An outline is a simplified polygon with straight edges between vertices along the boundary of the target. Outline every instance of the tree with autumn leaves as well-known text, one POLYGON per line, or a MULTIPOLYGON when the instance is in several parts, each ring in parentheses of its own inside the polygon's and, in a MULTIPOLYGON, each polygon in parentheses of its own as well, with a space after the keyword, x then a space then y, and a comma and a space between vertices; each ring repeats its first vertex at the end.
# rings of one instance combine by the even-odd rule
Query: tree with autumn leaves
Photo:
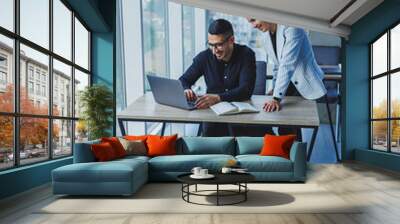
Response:
MULTIPOLYGON (((387 122, 385 121, 376 121, 373 125, 373 130, 374 138, 385 139, 386 139, 387 133, 387 122)), ((374 107, 373 108, 373 118, 386 118, 388 117, 387 108, 387 101, 385 100, 386 101, 381 101, 379 105, 374 107)), ((392 142, 397 141, 400 137, 400 123, 397 121, 392 121, 392 142)), ((396 99, 395 98, 392 102, 391 106, 392 108, 391 117, 396 117, 396 118, 400 117, 400 100, 396 99)))
MULTIPOLYGON (((24 149, 26 145, 36 145, 40 144, 44 146, 47 142, 48 136, 48 119, 44 118, 20 117, 20 149, 24 149)), ((13 116, 0 116, 0 148, 4 148, 13 149, 13 116)), ((20 87, 20 110, 22 114, 48 115, 48 106, 36 105, 29 99, 29 96, 24 87, 20 87)), ((14 104, 13 85, 8 85, 5 92, 0 94, 0 111, 13 113, 14 104)), ((53 125, 53 138, 58 138, 59 134, 59 128, 57 125, 53 125)), ((56 107, 54 111, 56 115, 59 113, 56 107)))

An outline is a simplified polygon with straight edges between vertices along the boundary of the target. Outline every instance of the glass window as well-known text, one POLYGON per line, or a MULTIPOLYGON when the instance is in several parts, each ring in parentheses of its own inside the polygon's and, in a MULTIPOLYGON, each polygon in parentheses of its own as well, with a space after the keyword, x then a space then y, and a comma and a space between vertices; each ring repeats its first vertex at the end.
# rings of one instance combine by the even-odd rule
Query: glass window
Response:
POLYGON ((0 112, 7 112, 12 114, 0 115, 0 170, 50 159, 50 150, 54 157, 72 154, 72 140, 74 119, 73 115, 74 81, 78 94, 81 89, 89 85, 89 75, 78 71, 76 81, 72 79, 73 70, 80 66, 88 70, 90 65, 90 33, 77 19, 73 20, 73 11, 67 7, 67 1, 61 0, 0 0, 0 112), (19 99, 15 100, 15 77, 19 79, 19 99), (16 53, 20 61, 15 62, 14 47, 14 42, 19 42, 19 49, 16 53), (53 53, 63 57, 68 63, 58 61, 52 57, 53 53), (15 17, 15 3, 19 3, 19 18, 15 17), (15 74, 14 69, 17 62, 19 66, 19 74, 15 74), (13 127, 15 119, 20 122, 18 127, 13 127), (49 106, 54 107, 53 114, 49 114, 49 106), (53 89, 50 89, 50 78, 53 79, 53 89), (13 112, 16 106, 20 109, 19 113, 13 112), (17 128, 19 135, 14 135, 13 130, 17 128), (50 97, 53 97, 53 105, 49 105, 50 97), (52 133, 48 133, 50 124, 53 129, 52 133), (72 42, 76 43, 76 49, 72 47, 72 42), (71 35, 75 26, 75 36, 71 35), (50 42, 53 43, 53 49, 50 49, 50 42), (14 35, 8 35, 8 31, 13 32, 14 35), (17 146, 12 144, 15 142, 21 143, 17 146), (53 30, 48 26, 53 23, 53 30), (49 17, 51 9, 53 17, 49 17), (14 25, 14 20, 20 22, 14 25), (51 69, 54 74, 48 74, 51 69), (16 161, 14 157, 22 158, 16 161), (20 30, 18 34, 13 30, 20 30), (52 2, 53 9, 49 8, 52 2), (15 150, 18 156, 13 155, 15 150), (20 105, 14 105, 16 101, 20 105), (76 54, 76 58, 71 57, 76 54), (48 62, 53 59, 53 63, 48 62), (39 119, 36 115, 41 115, 39 119), (61 121, 59 115, 63 117, 61 121))
POLYGON ((391 116, 393 118, 400 118, 400 92, 398 88, 399 88, 400 84, 400 72, 393 74, 391 74, 391 116))
POLYGON ((395 69, 400 67, 400 24, 391 30, 391 69, 395 69))
POLYGON ((8 63, 7 62, 7 56, 2 54, 0 54, 0 67, 6 67, 8 63))
POLYGON ((373 43, 372 48, 373 55, 372 56, 372 62, 373 76, 383 73, 387 71, 387 34, 384 34, 383 36, 379 38, 376 42, 373 43))
POLYGON ((63 88, 64 82, 67 83, 72 83, 72 76, 71 74, 72 70, 71 66, 65 64, 55 59, 53 61, 53 80, 54 78, 53 87, 53 92, 54 90, 53 99, 53 114, 59 116, 68 117, 72 117, 72 94, 71 89, 67 89, 63 88), (66 96, 66 103, 62 105, 60 105, 58 100, 59 94, 58 90, 61 90, 60 93, 62 96, 66 96), (65 106, 66 110, 65 109, 63 113, 61 110, 61 106, 65 106))
MULTIPOLYGON (((13 43, 12 39, 6 37, 0 34, 0 92, 0 112, 14 112, 14 88, 13 67, 11 61, 10 61, 13 57, 13 43)), ((0 13, 2 12, 0 8, 0 13)))
POLYGON ((388 131, 387 133, 387 121, 373 121, 372 124, 372 131, 373 145, 373 149, 384 151, 387 151, 388 147, 387 146, 388 139, 387 138, 388 131))
MULTIPOLYGON (((168 69, 167 50, 168 44, 166 28, 167 27, 166 18, 166 13, 167 1, 161 0, 143 0, 143 33, 144 61, 144 65, 145 75, 152 74, 163 76, 168 76, 168 69)), ((150 90, 149 89, 148 85, 146 80, 146 90, 150 90)))
POLYGON ((373 117, 371 118, 386 118, 388 117, 387 112, 387 77, 385 76, 373 80, 373 90, 372 88, 373 97, 372 102, 373 100, 373 117))
POLYGON ((28 84, 29 94, 33 94, 34 92, 34 86, 33 82, 29 81, 31 82, 28 82, 28 84))
POLYGON ((21 43, 21 47, 20 72, 20 83, 21 81, 20 90, 20 105, 21 113, 29 114, 33 114, 48 115, 48 104, 49 100, 46 86, 48 86, 48 82, 45 82, 44 94, 41 88, 40 81, 41 73, 40 71, 44 72, 46 77, 48 73, 48 56, 22 44, 21 43), (26 84, 27 77, 26 70, 27 66, 31 66, 35 68, 37 76, 36 78, 40 82, 37 82, 35 94, 29 94, 26 84), (42 101, 42 103, 34 105, 30 104, 30 99, 38 101, 42 101))
POLYGON ((36 84, 36 95, 40 95, 40 84, 36 84))
POLYGON ((80 102, 80 96, 81 92, 85 89, 85 87, 89 86, 89 75, 80 71, 80 70, 75 69, 75 110, 75 117, 79 117, 81 113, 80 102))
POLYGON ((58 120, 53 120, 53 132, 52 136, 53 146, 53 157, 60 157, 70 155, 72 154, 72 121, 70 120, 62 120, 56 119, 58 120))
POLYGON ((391 151, 396 153, 400 153, 400 120, 395 120, 391 121, 391 151))
POLYGON ((38 82, 40 79, 40 70, 36 69, 36 78, 38 82))
POLYGON ((34 79, 34 74, 33 67, 31 66, 29 66, 29 70, 28 71, 29 75, 29 79, 34 79))
POLYGON ((195 22, 194 13, 194 7, 184 6, 182 8, 183 15, 182 13, 183 27, 182 26, 183 31, 183 51, 184 55, 183 56, 184 70, 186 70, 192 63, 193 59, 195 55, 195 36, 196 34, 194 20, 195 22))
POLYGON ((83 142, 88 140, 88 131, 86 122, 83 120, 77 120, 79 121, 75 121, 75 142, 83 142))
POLYGON ((0 85, 1 85, 5 86, 7 83, 7 73, 3 71, 0 70, 0 85))
POLYGON ((72 36, 72 21, 71 23, 72 16, 72 12, 59 0, 53 0, 53 51, 66 59, 71 60, 72 36))
POLYGON ((42 91, 41 92, 42 96, 46 96, 46 86, 42 86, 42 90, 41 88, 42 91))
POLYGON ((13 140, 14 135, 13 129, 14 131, 13 121, 13 117, 9 116, 0 116, 0 166, 0 170, 7 168, 12 167, 14 163, 13 140))
POLYGON ((76 17, 75 19, 75 63, 79 65, 84 68, 89 70, 89 33, 88 31, 76 17))
POLYGON ((49 0, 34 0, 36 1, 28 0, 20 0, 20 31, 22 36, 39 45, 43 47, 48 49, 49 43, 49 0))
POLYGON ((14 0, 1 0, 0 15, 0 26, 11 31, 14 31, 14 22, 13 24, 14 18, 14 0))
POLYGON ((235 42, 244 45, 246 45, 253 49, 256 55, 257 60, 266 60, 266 54, 263 41, 263 34, 260 30, 254 29, 251 25, 247 20, 247 19, 241 16, 236 16, 222 13, 213 11, 207 11, 206 18, 207 23, 206 26, 208 27, 211 22, 217 19, 222 18, 230 21, 233 27, 235 39, 235 42))
POLYGON ((48 119, 40 118, 21 117, 20 120, 20 151, 19 156, 20 154, 20 164, 26 164, 38 162, 43 160, 47 160, 49 158, 48 147, 48 119))
POLYGON ((395 70, 400 66, 400 61, 397 56, 400 52, 400 44, 398 43, 400 39, 400 25, 395 26, 392 30, 388 30, 370 46, 372 62, 371 83, 372 88, 371 91, 372 109, 371 124, 371 144, 373 149, 386 151, 396 153, 400 153, 400 125, 400 93, 397 88, 400 84, 400 72, 395 70), (391 43, 388 47, 387 43, 389 33, 390 35, 389 41, 391 43), (387 62, 390 62, 390 69, 388 69, 387 62), (386 56, 389 51, 389 57, 386 56), (391 111, 387 111, 389 107, 391 111))

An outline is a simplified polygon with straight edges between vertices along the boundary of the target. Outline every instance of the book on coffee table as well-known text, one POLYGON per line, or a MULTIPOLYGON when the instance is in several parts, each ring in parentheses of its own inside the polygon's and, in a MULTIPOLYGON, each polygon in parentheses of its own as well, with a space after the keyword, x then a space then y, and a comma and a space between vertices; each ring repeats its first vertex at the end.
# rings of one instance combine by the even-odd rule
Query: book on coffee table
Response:
POLYGON ((223 102, 218 103, 210 107, 217 115, 226 115, 244 113, 255 113, 259 112, 259 110, 249 103, 245 102, 227 102, 223 101, 223 102))

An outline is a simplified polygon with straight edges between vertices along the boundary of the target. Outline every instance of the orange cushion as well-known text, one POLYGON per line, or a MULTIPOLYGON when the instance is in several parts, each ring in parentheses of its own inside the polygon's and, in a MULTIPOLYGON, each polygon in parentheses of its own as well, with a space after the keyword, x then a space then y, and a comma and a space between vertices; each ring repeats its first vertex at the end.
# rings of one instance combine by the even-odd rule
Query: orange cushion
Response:
POLYGON ((123 138, 127 140, 134 141, 140 140, 145 142, 147 139, 148 135, 142 135, 140 136, 124 136, 123 138))
POLYGON ((149 135, 147 138, 148 156, 155 157, 153 156, 170 155, 175 155, 176 153, 176 146, 177 134, 170 136, 165 136, 149 135))
POLYGON ((107 142, 102 142, 104 143, 97 144, 93 144, 91 145, 91 149, 97 161, 109 161, 117 158, 117 157, 113 148, 111 144, 107 142))
POLYGON ((260 153, 260 155, 265 156, 279 156, 288 159, 290 158, 290 149, 292 145, 296 138, 296 135, 285 135, 281 136, 269 135, 268 134, 264 136, 264 144, 262 149, 260 153))
POLYGON ((117 157, 118 158, 125 157, 126 155, 126 150, 125 150, 117 137, 103 137, 101 140, 101 142, 106 142, 110 143, 110 144, 114 150, 117 157))

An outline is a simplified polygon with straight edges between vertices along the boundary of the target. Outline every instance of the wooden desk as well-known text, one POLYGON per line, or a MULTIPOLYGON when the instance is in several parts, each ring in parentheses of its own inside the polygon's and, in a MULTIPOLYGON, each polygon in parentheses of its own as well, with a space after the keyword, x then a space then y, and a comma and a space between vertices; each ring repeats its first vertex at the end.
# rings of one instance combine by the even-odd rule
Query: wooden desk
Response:
POLYGON ((158 122, 181 123, 192 123, 213 122, 220 123, 243 124, 261 124, 275 126, 280 126, 304 128, 312 128, 313 132, 309 148, 309 158, 311 154, 320 122, 319 120, 316 102, 311 100, 306 100, 300 97, 295 97, 287 96, 281 101, 282 109, 278 112, 273 112, 269 113, 262 111, 262 107, 267 99, 273 98, 271 96, 259 95, 252 96, 251 102, 256 108, 260 109, 260 113, 253 113, 218 116, 210 109, 203 109, 190 111, 156 103, 153 98, 152 93, 147 93, 139 98, 117 115, 118 121, 122 136, 126 134, 123 122, 128 121, 145 121, 158 122))

